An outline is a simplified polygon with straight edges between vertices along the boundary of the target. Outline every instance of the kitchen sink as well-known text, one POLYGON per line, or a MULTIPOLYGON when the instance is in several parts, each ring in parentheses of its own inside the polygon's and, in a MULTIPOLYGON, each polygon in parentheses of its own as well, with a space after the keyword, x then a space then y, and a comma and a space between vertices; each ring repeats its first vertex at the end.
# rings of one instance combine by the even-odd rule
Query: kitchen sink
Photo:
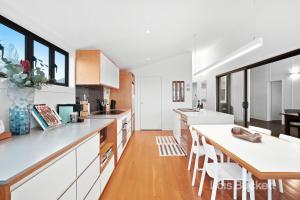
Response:
POLYGON ((177 110, 181 111, 182 112, 198 112, 192 108, 178 108, 177 110))

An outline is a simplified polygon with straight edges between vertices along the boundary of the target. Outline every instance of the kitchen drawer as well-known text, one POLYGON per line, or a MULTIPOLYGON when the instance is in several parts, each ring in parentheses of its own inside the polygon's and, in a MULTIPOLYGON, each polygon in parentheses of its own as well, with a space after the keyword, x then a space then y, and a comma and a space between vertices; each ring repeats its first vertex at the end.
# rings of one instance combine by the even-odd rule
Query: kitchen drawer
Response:
POLYGON ((11 192, 11 200, 22 200, 26 199, 31 200, 49 200, 58 199, 76 179, 76 158, 75 149, 56 161, 33 177, 22 184, 11 192))
POLYGON ((112 173, 114 169, 114 155, 110 160, 109 162, 102 173, 101 173, 100 177, 101 191, 101 195, 103 191, 110 178, 112 173))
POLYGON ((127 133, 127 144, 132 135, 132 131, 131 128, 130 128, 127 133))
POLYGON ((76 182, 74 182, 70 188, 58 199, 60 200, 76 200, 76 182))
POLYGON ((101 190, 100 189, 100 178, 99 176, 96 182, 93 186, 93 187, 88 194, 85 199, 86 200, 97 200, 99 199, 101 190))
POLYGON ((77 153, 77 176, 79 176, 98 155, 99 151, 100 138, 99 134, 97 134, 91 138, 87 141, 82 144, 76 149, 77 153))
POLYGON ((120 158, 123 152, 123 148, 122 143, 118 146, 117 153, 117 160, 119 161, 120 158))
POLYGON ((77 200, 83 200, 84 198, 92 187, 97 178, 99 177, 100 173, 100 161, 98 156, 93 162, 83 173, 78 179, 77 182, 77 200))
POLYGON ((131 112, 129 112, 124 116, 122 117, 117 120, 117 133, 119 133, 121 131, 122 127, 122 123, 123 119, 125 119, 126 117, 128 125, 127 126, 129 126, 130 125, 131 127, 130 123, 131 125, 131 112))
POLYGON ((117 121, 117 133, 121 133, 120 132, 122 128, 122 124, 123 116, 121 119, 120 117, 117 121))
POLYGON ((117 146, 119 146, 122 142, 122 131, 120 131, 117 135, 117 146))

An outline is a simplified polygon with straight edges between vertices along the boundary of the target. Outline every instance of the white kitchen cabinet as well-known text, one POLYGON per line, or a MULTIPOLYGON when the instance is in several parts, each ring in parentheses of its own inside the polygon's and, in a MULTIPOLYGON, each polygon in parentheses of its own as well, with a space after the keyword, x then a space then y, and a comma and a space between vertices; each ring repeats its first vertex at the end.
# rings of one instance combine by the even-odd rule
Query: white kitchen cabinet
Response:
POLYGON ((76 85, 102 85, 114 88, 119 89, 119 68, 99 50, 77 50, 76 53, 76 85))
POLYGON ((28 180, 24 183, 19 186, 11 192, 11 200, 22 200, 26 199, 35 200, 49 200, 58 199, 76 179, 76 155, 74 150, 73 150, 56 161, 33 177, 28 180))
POLYGON ((84 172, 77 180, 77 200, 83 200, 90 190, 98 177, 99 177, 100 173, 100 160, 98 156, 93 162, 84 172))
POLYGON ((101 191, 100 184, 100 177, 99 177, 96 182, 93 186, 93 187, 86 197, 85 200, 98 200, 100 196, 101 191))
POLYGON ((100 136, 101 135, 97 134, 91 138, 87 141, 82 144, 76 149, 77 157, 77 176, 79 176, 88 166, 98 155, 99 152, 100 136))
POLYGON ((70 188, 58 199, 60 200, 76 200, 76 182, 74 182, 70 188))
POLYGON ((100 76, 101 84, 113 87, 114 88, 119 88, 119 68, 110 60, 102 53, 101 52, 100 67, 101 65, 100 76))
POLYGON ((114 157, 113 155, 109 162, 105 168, 102 172, 100 176, 101 191, 101 195, 103 191, 110 178, 112 173, 114 169, 114 157))

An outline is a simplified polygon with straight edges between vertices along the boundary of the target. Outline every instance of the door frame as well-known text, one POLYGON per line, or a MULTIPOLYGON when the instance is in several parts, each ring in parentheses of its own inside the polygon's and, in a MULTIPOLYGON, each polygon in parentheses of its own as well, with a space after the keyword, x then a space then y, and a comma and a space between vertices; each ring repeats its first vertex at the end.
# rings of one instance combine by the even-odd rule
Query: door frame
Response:
POLYGON ((140 87, 139 88, 139 112, 140 120, 139 118, 140 130, 143 131, 161 131, 163 128, 163 123, 162 123, 163 121, 162 116, 163 118, 162 107, 162 77, 160 76, 143 76, 139 78, 140 87), (142 91, 142 79, 145 78, 154 78, 152 77, 156 77, 160 79, 160 83, 161 89, 160 91, 161 95, 160 94, 161 98, 160 97, 161 104, 160 108, 161 122, 161 129, 143 129, 142 126, 142 111, 141 106, 142 108, 141 104, 142 98, 141 99, 142 94, 141 89, 142 91))
POLYGON ((300 55, 300 48, 275 56, 258 62, 248 65, 223 73, 220 74, 216 76, 216 110, 219 111, 219 81, 220 77, 226 76, 236 72, 243 71, 244 71, 244 101, 243 106, 245 110, 244 113, 244 126, 248 128, 248 120, 247 120, 249 104, 248 99, 248 70, 254 68, 258 67, 275 62, 289 58, 300 55))

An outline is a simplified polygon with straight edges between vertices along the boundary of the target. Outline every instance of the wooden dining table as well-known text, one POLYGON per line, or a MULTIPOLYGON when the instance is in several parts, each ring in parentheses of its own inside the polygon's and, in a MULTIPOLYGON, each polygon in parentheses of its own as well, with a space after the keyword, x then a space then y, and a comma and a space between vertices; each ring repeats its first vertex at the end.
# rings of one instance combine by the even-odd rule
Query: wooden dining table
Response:
MULTIPOLYGON (((262 134, 262 143, 252 143, 232 136, 231 129, 237 125, 232 124, 230 125, 193 125, 193 129, 197 131, 200 136, 205 136, 206 140, 225 154, 242 167, 242 175, 243 179, 242 184, 242 199, 246 200, 247 196, 246 186, 247 182, 247 174, 250 173, 259 179, 263 180, 276 179, 300 179, 300 145, 288 142, 275 137, 262 134)), ((268 199, 271 199, 271 194, 268 193, 268 199)))
MULTIPOLYGON (((285 134, 290 135, 290 122, 300 122, 300 117, 298 113, 279 113, 284 116, 285 126, 285 134)), ((300 137, 300 133, 298 133, 298 137, 300 137)))

